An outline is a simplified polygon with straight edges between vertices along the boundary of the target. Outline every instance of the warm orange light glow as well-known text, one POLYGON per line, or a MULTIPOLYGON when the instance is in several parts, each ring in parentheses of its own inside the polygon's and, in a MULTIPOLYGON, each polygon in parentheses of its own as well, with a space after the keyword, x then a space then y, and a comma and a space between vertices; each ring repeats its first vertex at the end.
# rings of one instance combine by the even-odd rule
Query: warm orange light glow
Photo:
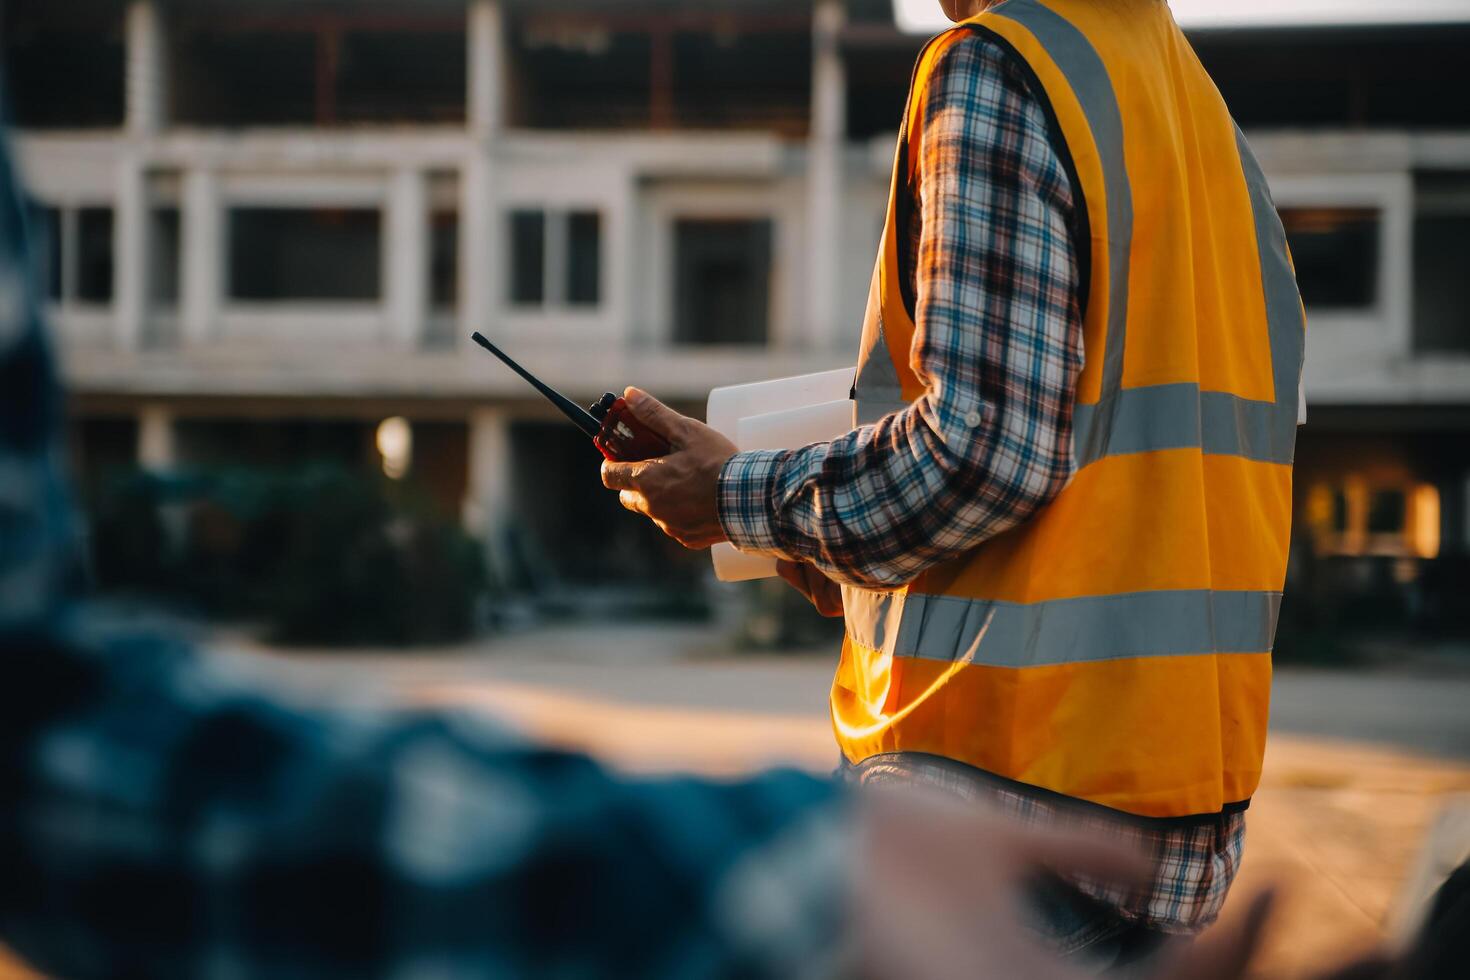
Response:
POLYGON ((1370 494, 1368 484, 1361 476, 1351 475, 1344 481, 1343 490, 1346 507, 1346 521, 1340 547, 1343 554, 1359 555, 1367 553, 1367 537, 1369 498, 1370 494))
POLYGON ((1439 491, 1434 485, 1420 484, 1414 489, 1411 500, 1409 533, 1411 537, 1410 543, 1414 554, 1421 558, 1432 559, 1437 557, 1440 549, 1440 532, 1441 516, 1439 491))
POLYGON ((1311 487, 1307 496, 1306 507, 1306 519, 1309 527, 1320 536, 1331 533, 1333 529, 1334 496, 1332 488, 1325 484, 1320 483, 1311 487))
POLYGON ((391 479, 401 479, 406 475, 410 467, 412 455, 412 430, 409 422, 404 418, 395 416, 383 420, 377 428, 375 441, 382 460, 383 472, 391 479))

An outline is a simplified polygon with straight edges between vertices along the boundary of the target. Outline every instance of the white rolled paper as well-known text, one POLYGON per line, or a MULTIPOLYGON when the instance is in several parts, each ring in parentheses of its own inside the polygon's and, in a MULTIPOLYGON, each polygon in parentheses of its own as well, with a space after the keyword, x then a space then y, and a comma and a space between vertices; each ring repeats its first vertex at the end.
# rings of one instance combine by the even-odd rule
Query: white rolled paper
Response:
MULTIPOLYGON (((707 423, 733 441, 741 450, 797 448, 841 436, 854 428, 854 404, 849 397, 854 372, 851 367, 813 374, 713 389, 707 407, 707 423)), ((715 545, 711 552, 717 578, 723 581, 741 581, 775 576, 775 559, 744 553, 727 543, 715 545)))

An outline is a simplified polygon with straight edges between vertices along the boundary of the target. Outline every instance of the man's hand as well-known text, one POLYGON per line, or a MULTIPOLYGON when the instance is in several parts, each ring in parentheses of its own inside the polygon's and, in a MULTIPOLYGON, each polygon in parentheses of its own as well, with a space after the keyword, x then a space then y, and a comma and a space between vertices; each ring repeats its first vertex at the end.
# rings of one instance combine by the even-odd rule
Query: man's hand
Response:
MULTIPOLYGON (((1087 962, 1056 956, 1027 925, 1023 886, 1038 872, 1079 873, 1124 884, 1141 881, 1148 869, 1146 858, 1118 843, 1075 830, 1025 826, 981 808, 931 794, 868 789, 859 808, 858 848, 864 859, 855 863, 851 881, 854 935, 864 976, 928 980, 969 977, 985 980, 1080 980, 1097 975, 1087 962)), ((1151 970, 1138 974, 1151 980, 1237 980, 1246 975, 1269 914, 1273 895, 1267 891, 1248 902, 1244 915, 1236 915, 1195 942, 1162 954, 1151 970)))
POLYGON ((779 576, 809 600, 821 615, 828 617, 840 617, 844 615, 844 603, 840 586, 811 564, 780 559, 777 563, 777 571, 779 576))
POLYGON ((674 450, 667 456, 639 462, 603 462, 602 477, 605 487, 619 491, 620 502, 626 508, 649 517, 662 531, 688 548, 702 549, 727 539, 718 519, 716 500, 718 477, 725 462, 738 451, 736 446, 719 433, 700 422, 677 413, 643 391, 631 387, 625 390, 625 401, 636 418, 669 441, 674 450))

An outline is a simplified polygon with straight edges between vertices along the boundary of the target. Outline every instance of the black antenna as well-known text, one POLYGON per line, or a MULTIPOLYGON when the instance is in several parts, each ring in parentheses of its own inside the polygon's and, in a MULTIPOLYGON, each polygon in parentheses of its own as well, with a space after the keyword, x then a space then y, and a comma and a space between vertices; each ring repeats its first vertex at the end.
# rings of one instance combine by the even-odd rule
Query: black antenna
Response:
POLYGON ((558 408, 574 423, 591 437, 595 438, 601 433, 602 425, 593 415, 538 379, 483 336, 479 331, 472 333, 472 340, 493 354, 534 387, 558 408))

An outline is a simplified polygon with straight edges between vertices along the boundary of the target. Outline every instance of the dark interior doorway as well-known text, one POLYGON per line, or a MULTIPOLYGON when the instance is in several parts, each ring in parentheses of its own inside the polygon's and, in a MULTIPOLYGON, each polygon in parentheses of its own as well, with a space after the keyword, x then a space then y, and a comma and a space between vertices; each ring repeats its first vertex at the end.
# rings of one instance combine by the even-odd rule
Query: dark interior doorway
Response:
POLYGON ((507 524, 515 563, 524 567, 512 570, 512 578, 536 577, 566 585, 651 588, 673 597, 699 593, 701 576, 709 566, 706 553, 688 551, 661 533, 649 520, 627 512, 620 505, 618 495, 604 489, 598 475, 601 457, 584 434, 560 421, 525 421, 514 422, 511 428, 513 505, 507 524))
POLYGON ((760 345, 768 340, 773 227, 771 219, 681 219, 675 222, 675 310, 674 341, 683 344, 706 345, 729 344, 760 345))

